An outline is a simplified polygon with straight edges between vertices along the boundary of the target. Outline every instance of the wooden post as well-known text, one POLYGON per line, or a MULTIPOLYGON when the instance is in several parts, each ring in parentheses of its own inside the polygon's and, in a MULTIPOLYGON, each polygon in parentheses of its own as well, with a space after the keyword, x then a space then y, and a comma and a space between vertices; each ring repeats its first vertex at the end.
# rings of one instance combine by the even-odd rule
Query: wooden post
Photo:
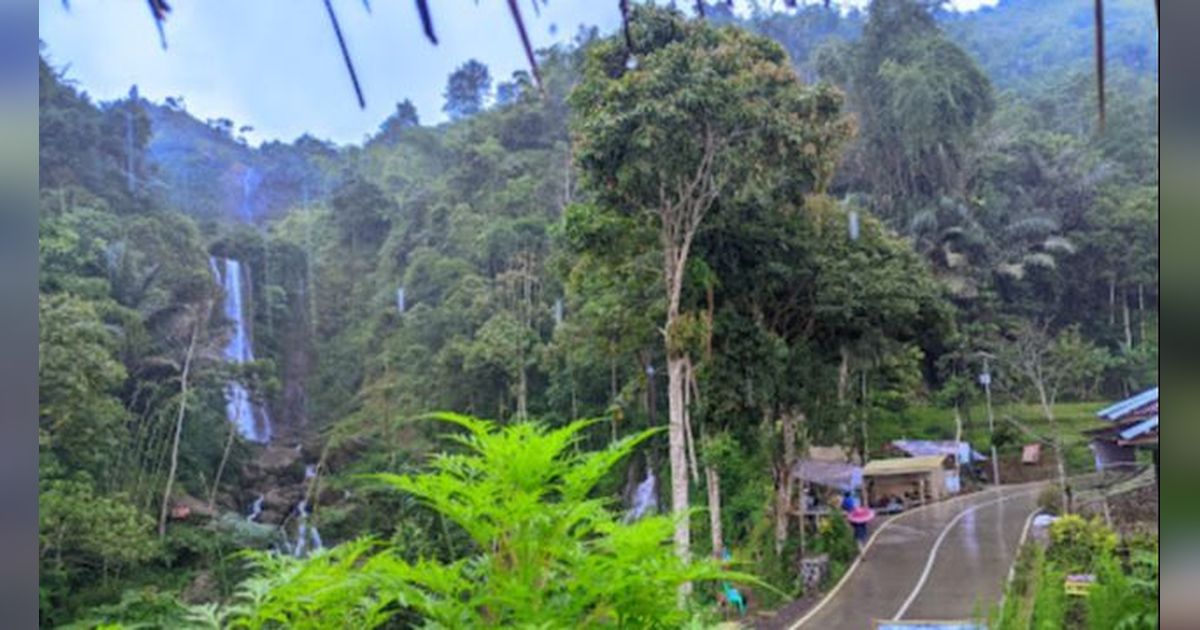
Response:
POLYGON ((800 486, 799 509, 799 539, 800 557, 804 559, 805 555, 806 534, 805 532, 806 526, 807 492, 808 484, 806 480, 801 480, 800 486))

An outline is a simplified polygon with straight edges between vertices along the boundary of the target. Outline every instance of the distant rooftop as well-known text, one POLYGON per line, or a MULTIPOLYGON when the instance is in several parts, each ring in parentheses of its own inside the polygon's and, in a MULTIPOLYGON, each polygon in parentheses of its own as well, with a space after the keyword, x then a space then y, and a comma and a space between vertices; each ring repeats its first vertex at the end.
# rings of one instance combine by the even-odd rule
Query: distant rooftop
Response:
POLYGON ((1142 412, 1148 414, 1157 414, 1157 406, 1159 394, 1158 386, 1116 403, 1097 412, 1097 416, 1110 421, 1119 420, 1137 412, 1142 412))
POLYGON ((943 467, 948 456, 940 455, 931 455, 929 456, 873 460, 867 463, 863 470, 863 476, 877 476, 907 474, 927 472, 940 469, 943 467))

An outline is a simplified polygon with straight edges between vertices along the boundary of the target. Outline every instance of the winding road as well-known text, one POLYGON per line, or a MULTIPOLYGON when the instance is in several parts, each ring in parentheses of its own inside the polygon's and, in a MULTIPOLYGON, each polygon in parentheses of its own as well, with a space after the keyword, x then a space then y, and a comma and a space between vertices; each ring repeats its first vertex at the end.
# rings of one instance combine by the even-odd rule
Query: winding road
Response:
POLYGON ((864 630, 874 628, 875 620, 961 620, 984 614, 992 604, 998 601, 1030 516, 1035 510, 1041 482, 990 489, 909 511, 880 522, 870 539, 865 553, 817 605, 784 627, 794 630, 864 630))

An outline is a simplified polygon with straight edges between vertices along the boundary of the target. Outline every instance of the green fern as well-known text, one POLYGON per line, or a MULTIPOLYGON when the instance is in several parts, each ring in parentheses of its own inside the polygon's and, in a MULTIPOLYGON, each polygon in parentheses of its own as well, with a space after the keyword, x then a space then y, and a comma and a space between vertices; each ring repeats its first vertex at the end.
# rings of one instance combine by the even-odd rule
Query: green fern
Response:
POLYGON ((463 429, 447 437, 461 449, 433 457, 427 473, 419 475, 376 474, 364 477, 411 495, 465 530, 474 546, 464 557, 449 563, 428 559, 407 561, 398 546, 369 539, 353 540, 303 560, 261 553, 251 555, 258 575, 242 584, 235 598, 222 609, 193 608, 193 618, 199 627, 214 623, 230 627, 261 628, 377 627, 394 623, 432 627, 510 627, 533 628, 598 627, 680 627, 695 619, 694 611, 678 607, 676 593, 684 583, 721 580, 771 588, 748 574, 726 570, 709 558, 685 564, 674 555, 670 542, 674 523, 668 516, 651 516, 630 524, 623 524, 607 500, 590 496, 596 486, 622 458, 657 433, 656 429, 629 436, 596 453, 576 451, 581 432, 596 422, 583 420, 556 429, 532 422, 505 426, 455 413, 428 416, 463 429))

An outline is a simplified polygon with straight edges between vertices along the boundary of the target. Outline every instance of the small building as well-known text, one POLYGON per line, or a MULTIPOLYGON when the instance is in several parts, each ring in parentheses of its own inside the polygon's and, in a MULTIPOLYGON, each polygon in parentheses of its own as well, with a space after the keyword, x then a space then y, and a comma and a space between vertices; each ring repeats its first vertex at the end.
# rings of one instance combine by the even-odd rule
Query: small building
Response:
POLYGON ((805 458, 797 460, 793 465, 790 473, 799 496, 799 501, 796 505, 795 516, 815 522, 831 513, 828 503, 842 493, 856 493, 861 490, 863 483, 863 468, 852 463, 849 453, 841 447, 810 447, 805 458))
POLYGON ((951 474, 956 474, 956 461, 954 455, 929 455, 929 456, 872 460, 865 465, 862 474, 867 505, 883 504, 896 497, 909 507, 939 500, 948 494, 946 478, 951 474))
POLYGON ((1107 422, 1107 426, 1084 431, 1089 438, 1089 446, 1094 454, 1096 470, 1114 469, 1136 465, 1136 449, 1152 450, 1157 469, 1159 417, 1158 400, 1159 389, 1155 387, 1116 403, 1096 413, 1099 418, 1107 422))
POLYGON ((933 440, 913 440, 904 439, 891 441, 883 450, 905 454, 911 457, 919 457, 935 455, 952 456, 956 462, 953 469, 946 471, 945 484, 946 491, 951 494, 957 494, 961 489, 961 472, 963 467, 968 467, 968 473, 974 463, 988 460, 983 455, 974 450, 968 442, 964 441, 945 440, 941 441, 933 440))

